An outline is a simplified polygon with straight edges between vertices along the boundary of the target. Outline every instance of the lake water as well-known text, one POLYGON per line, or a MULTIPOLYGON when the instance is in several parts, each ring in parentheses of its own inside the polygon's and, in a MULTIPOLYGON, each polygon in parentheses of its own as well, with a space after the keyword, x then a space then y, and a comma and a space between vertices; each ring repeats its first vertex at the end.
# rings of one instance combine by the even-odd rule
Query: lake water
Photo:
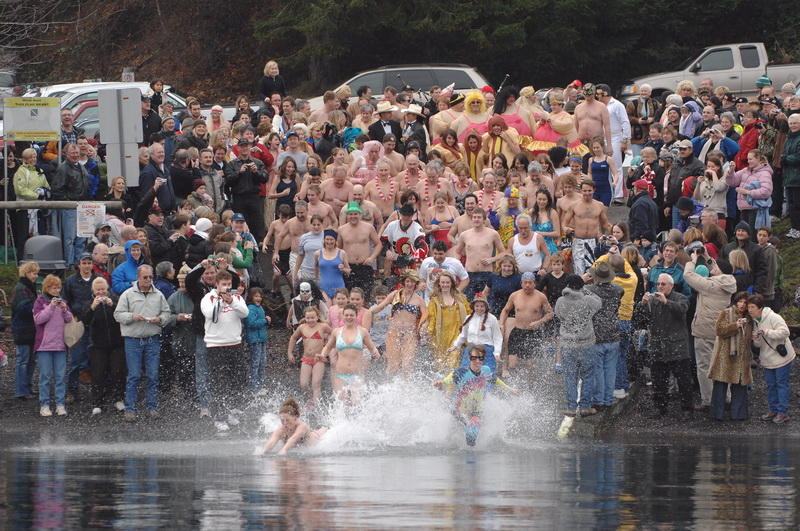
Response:
POLYGON ((430 527, 588 529, 613 529, 621 526, 679 528, 797 528, 798 451, 795 445, 764 442, 643 444, 554 442, 542 441, 516 445, 499 442, 475 449, 422 446, 320 454, 305 450, 286 458, 252 456, 255 440, 220 440, 193 442, 154 442, 78 445, 45 443, 34 447, 13 447, 0 453, 0 520, 5 528, 185 528, 230 529, 270 527, 300 529, 430 527))

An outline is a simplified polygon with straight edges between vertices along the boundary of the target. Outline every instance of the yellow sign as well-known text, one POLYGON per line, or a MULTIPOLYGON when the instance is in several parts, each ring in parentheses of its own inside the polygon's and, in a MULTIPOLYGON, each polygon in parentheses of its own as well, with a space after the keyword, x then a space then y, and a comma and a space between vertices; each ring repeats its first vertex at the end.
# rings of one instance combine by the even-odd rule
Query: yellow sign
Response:
POLYGON ((60 98, 32 97, 10 97, 4 99, 4 104, 6 108, 54 108, 60 108, 60 98))
POLYGON ((4 99, 4 116, 5 136, 8 141, 57 141, 60 137, 60 98, 20 97, 10 97, 4 99))
POLYGON ((9 132, 5 137, 10 141, 58 141, 60 138, 60 133, 57 131, 18 131, 14 132, 9 132))

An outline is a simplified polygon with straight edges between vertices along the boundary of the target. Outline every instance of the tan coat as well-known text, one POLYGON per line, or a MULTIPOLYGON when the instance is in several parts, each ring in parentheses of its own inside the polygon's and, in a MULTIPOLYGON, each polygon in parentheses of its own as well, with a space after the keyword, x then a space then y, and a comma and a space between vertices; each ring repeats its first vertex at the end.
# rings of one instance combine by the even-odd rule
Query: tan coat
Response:
POLYGON ((738 313, 735 307, 730 307, 721 311, 717 319, 715 328, 717 337, 715 341, 714 348, 707 376, 712 380, 731 384, 748 385, 753 382, 750 364, 752 357, 751 344, 753 323, 746 313, 738 313), (747 318, 747 323, 740 334, 737 324, 738 318, 747 318), (735 345, 736 355, 731 356, 731 349, 735 345))
POLYGON ((716 338, 715 329, 715 320, 721 311, 729 306, 731 297, 736 291, 736 282, 734 276, 722 274, 706 278, 695 273, 695 264, 687 261, 684 271, 684 280, 690 287, 698 292, 696 311, 692 323, 692 336, 707 339, 712 339, 716 338))

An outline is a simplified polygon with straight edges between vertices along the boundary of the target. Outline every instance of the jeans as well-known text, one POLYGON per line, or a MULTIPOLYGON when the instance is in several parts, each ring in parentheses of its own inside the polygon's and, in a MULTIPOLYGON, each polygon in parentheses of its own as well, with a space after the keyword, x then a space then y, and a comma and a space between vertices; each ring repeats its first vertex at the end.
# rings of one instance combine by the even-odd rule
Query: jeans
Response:
POLYGON ((619 325, 620 334, 619 351, 619 357, 617 363, 615 384, 614 389, 622 389, 626 391, 629 389, 628 360, 628 352, 631 342, 631 321, 620 320, 619 325))
POLYGON ((64 406, 66 395, 65 375, 66 371, 66 351, 37 351, 40 369, 39 386, 39 396, 40 406, 50 406, 50 387, 52 382, 55 381, 55 404, 64 406))
POLYGON ((195 381, 198 405, 201 409, 205 409, 209 407, 209 373, 206 355, 206 348, 203 335, 197 335, 195 346, 195 381))
POLYGON ((125 352, 128 371, 125 396, 125 412, 135 412, 139 383, 142 371, 142 365, 144 365, 144 370, 147 381, 145 391, 145 406, 148 411, 157 411, 160 343, 160 336, 152 336, 148 338, 135 338, 125 337, 125 352))
POLYGON ((730 412, 730 420, 747 420, 749 415, 748 412, 748 386, 718 381, 713 381, 710 409, 710 413, 713 418, 717 420, 724 420, 724 414, 727 391, 729 386, 731 395, 730 412))
POLYGON ((595 351, 593 347, 592 348, 580 350, 562 350, 562 362, 564 369, 566 404, 569 411, 575 411, 578 406, 583 410, 587 410, 591 408, 592 390, 594 382, 594 369, 593 360, 595 351), (580 400, 578 400, 577 392, 578 380, 582 381, 580 400))
POLYGON ((764 375, 768 390, 768 400, 770 411, 776 414, 787 414, 790 390, 789 382, 791 373, 791 367, 792 363, 789 363, 777 369, 764 369, 764 375))
POLYGON ((88 370, 89 364, 88 351, 90 340, 88 327, 86 327, 84 334, 78 342, 73 347, 69 348, 68 383, 68 390, 77 392, 79 384, 79 375, 82 370, 88 370))
MULTIPOLYGON (((489 367, 495 373, 497 368, 497 363, 494 354, 494 346, 492 345, 485 344, 483 345, 486 349, 486 357, 484 361, 483 365, 489 367)), ((460 366, 465 367, 469 366, 469 353, 471 349, 469 345, 466 345, 463 350, 460 366)))
POLYGON ((32 394, 32 381, 36 365, 35 357, 33 355, 33 345, 15 345, 16 356, 15 373, 15 397, 26 397, 32 394))
POLYGON ((78 258, 83 251, 85 246, 86 239, 77 237, 77 210, 56 210, 56 221, 53 234, 62 239, 64 260, 67 266, 73 265, 77 265, 78 258))
POLYGON ((266 343, 249 343, 250 357, 250 383, 251 391, 254 393, 258 392, 262 387, 264 374, 266 366, 266 343))
POLYGON ((676 205, 671 206, 671 212, 672 228, 677 228, 680 220, 680 216, 679 211, 676 205))
POLYGON ((786 187, 787 195, 787 207, 791 222, 791 228, 800 229, 800 187, 796 186, 786 187))
POLYGON ((608 406, 613 405, 614 399, 613 394, 617 371, 617 366, 619 355, 619 342, 608 342, 595 344, 593 361, 594 365, 594 383, 593 387, 594 395, 593 403, 595 404, 608 406))

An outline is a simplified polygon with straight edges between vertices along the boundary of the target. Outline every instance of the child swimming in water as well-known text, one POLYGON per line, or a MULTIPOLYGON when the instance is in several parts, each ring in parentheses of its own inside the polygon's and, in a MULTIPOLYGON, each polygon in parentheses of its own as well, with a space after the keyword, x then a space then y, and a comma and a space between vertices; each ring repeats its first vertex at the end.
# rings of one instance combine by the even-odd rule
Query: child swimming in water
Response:
POLYGON ((464 426, 467 446, 475 446, 480 427, 483 402, 487 392, 491 391, 495 384, 513 394, 518 395, 518 391, 508 386, 487 366, 483 364, 488 350, 482 345, 472 345, 469 354, 469 366, 457 368, 442 380, 435 381, 433 385, 438 389, 455 390, 453 409, 454 414, 464 426))
POLYGON ((281 427, 274 431, 268 441, 263 445, 263 454, 272 450, 281 439, 284 443, 277 455, 286 455, 291 448, 299 446, 312 446, 318 443, 321 437, 327 432, 327 428, 321 428, 317 430, 311 430, 307 424, 299 419, 300 413, 300 409, 298 403, 291 397, 285 400, 281 406, 279 413, 281 423, 281 427))

